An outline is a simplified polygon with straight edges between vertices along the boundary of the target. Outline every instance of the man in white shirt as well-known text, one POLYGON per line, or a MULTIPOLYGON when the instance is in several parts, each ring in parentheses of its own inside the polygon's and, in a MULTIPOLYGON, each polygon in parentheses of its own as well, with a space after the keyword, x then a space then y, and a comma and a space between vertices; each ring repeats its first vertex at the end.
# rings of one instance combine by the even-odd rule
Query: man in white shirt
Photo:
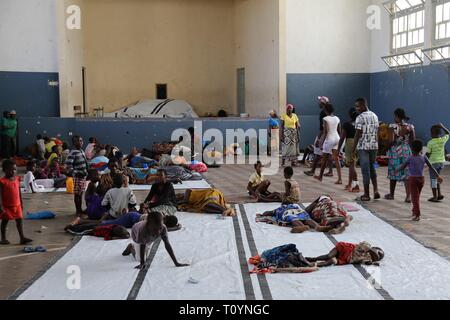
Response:
POLYGON ((361 171, 363 176, 364 190, 364 194, 359 200, 366 202, 371 200, 370 195, 370 183, 371 181, 374 189, 374 199, 377 200, 381 198, 378 190, 377 177, 375 166, 376 159, 378 151, 378 140, 379 120, 375 113, 371 112, 368 107, 367 101, 363 98, 356 99, 355 107, 359 115, 355 123, 356 130, 355 141, 355 148, 357 148, 359 155, 361 171))
POLYGON ((102 206, 110 208, 107 210, 110 217, 117 218, 123 215, 128 211, 130 207, 134 207, 137 203, 136 198, 132 190, 128 187, 123 187, 124 183, 124 178, 122 174, 116 174, 114 177, 114 188, 109 190, 105 195, 102 201, 102 206))

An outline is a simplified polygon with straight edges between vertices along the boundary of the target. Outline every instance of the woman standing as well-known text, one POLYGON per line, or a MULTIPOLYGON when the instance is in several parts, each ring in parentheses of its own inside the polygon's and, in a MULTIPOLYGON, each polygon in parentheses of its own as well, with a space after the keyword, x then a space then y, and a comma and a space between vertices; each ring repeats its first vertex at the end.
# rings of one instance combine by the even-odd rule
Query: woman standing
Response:
POLYGON ((282 166, 284 166, 286 161, 287 160, 291 162, 292 166, 296 166, 298 159, 299 154, 298 150, 299 138, 299 130, 300 126, 298 117, 294 112, 293 114, 294 106, 290 104, 287 107, 286 114, 281 117, 281 139, 283 146, 282 162, 282 166))
POLYGON ((390 193, 385 196, 385 200, 394 200, 397 182, 403 182, 405 186, 406 194, 405 202, 411 203, 409 187, 407 181, 409 175, 408 173, 408 169, 400 170, 397 169, 403 164, 411 154, 411 150, 410 143, 415 140, 415 130, 414 126, 408 123, 409 119, 406 114, 404 109, 398 108, 400 109, 395 110, 394 115, 395 123, 389 126, 390 132, 390 147, 387 155, 389 159, 388 170, 388 178, 390 181, 390 193))
POLYGON ((327 115, 323 120, 324 126, 324 133, 325 139, 322 147, 323 153, 323 157, 321 167, 320 175, 315 177, 317 180, 322 181, 325 170, 329 162, 331 156, 335 162, 338 175, 338 181, 336 182, 337 186, 342 184, 342 176, 340 163, 339 158, 339 147, 341 127, 340 120, 337 116, 334 115, 334 108, 331 104, 327 104, 324 109, 327 115))

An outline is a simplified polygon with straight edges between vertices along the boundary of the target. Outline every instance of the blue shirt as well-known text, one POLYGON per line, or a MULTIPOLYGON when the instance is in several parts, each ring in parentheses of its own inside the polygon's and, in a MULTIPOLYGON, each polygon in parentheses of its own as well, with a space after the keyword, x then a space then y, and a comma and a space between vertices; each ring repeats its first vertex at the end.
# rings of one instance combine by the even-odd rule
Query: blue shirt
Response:
POLYGON ((269 127, 272 128, 279 128, 280 126, 279 119, 277 118, 271 118, 273 117, 269 118, 269 127))

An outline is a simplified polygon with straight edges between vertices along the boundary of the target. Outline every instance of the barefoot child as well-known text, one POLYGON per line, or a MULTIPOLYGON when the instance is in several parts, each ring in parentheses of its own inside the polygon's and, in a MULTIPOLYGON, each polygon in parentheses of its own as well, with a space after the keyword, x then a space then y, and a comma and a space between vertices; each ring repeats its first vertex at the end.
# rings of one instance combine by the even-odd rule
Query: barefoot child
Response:
POLYGON ((439 183, 443 183, 443 179, 439 175, 439 174, 429 161, 427 157, 421 154, 423 149, 423 144, 421 140, 416 140, 411 143, 412 155, 408 158, 406 162, 397 169, 399 170, 403 170, 408 167, 409 171, 409 179, 408 181, 410 189, 411 194, 411 198, 413 205, 413 221, 419 222, 421 217, 420 204, 420 198, 421 192, 424 186, 424 170, 425 164, 429 167, 430 171, 433 171, 439 183))
POLYGON ((286 167, 284 170, 284 176, 286 180, 285 183, 285 193, 280 194, 283 205, 284 204, 298 204, 300 201, 300 188, 298 182, 292 179, 294 172, 292 167, 286 167))
MULTIPOLYGON (((444 167, 445 159, 445 146, 449 139, 450 135, 450 131, 441 123, 434 126, 431 129, 432 140, 429 141, 427 146, 428 150, 427 157, 429 158, 430 162, 437 172, 440 173, 444 167), (445 136, 441 136, 442 129, 445 133, 445 136)), ((437 180, 437 177, 431 169, 430 174, 431 185, 433 196, 429 201, 432 202, 438 202, 443 201, 444 197, 441 192, 440 184, 437 180)))
POLYGON ((254 166, 256 172, 250 176, 247 188, 249 195, 260 202, 274 202, 279 201, 278 197, 274 194, 270 193, 268 190, 271 184, 262 173, 263 167, 262 163, 258 160, 254 166))
POLYGON ((172 248, 169 242, 167 228, 163 223, 163 218, 161 214, 156 212, 148 214, 147 220, 139 222, 133 226, 131 235, 133 243, 129 244, 123 253, 124 256, 129 256, 131 253, 141 263, 135 268, 142 270, 146 268, 146 261, 150 245, 160 237, 164 244, 167 251, 176 267, 184 267, 189 265, 179 263, 176 258, 172 248))
POLYGON ((384 257, 384 251, 380 248, 376 247, 372 247, 369 243, 365 242, 358 244, 340 242, 326 255, 313 258, 306 258, 307 261, 312 262, 316 262, 318 267, 324 267, 334 265, 362 264, 369 265, 379 265, 379 263, 384 257))
POLYGON ((1 245, 7 245, 11 243, 6 238, 6 231, 7 225, 10 220, 15 220, 20 239, 20 244, 23 245, 32 242, 32 240, 25 237, 23 231, 23 205, 20 187, 20 178, 16 176, 17 169, 15 163, 11 160, 8 159, 3 161, 2 168, 5 176, 0 179, 0 209, 1 229, 1 245))
POLYGON ((83 139, 79 136, 75 136, 72 138, 73 148, 68 156, 66 160, 66 170, 68 176, 73 177, 74 185, 74 201, 76 209, 76 215, 80 217, 83 213, 82 206, 82 196, 85 190, 88 165, 85 153, 82 149, 83 145, 83 139))

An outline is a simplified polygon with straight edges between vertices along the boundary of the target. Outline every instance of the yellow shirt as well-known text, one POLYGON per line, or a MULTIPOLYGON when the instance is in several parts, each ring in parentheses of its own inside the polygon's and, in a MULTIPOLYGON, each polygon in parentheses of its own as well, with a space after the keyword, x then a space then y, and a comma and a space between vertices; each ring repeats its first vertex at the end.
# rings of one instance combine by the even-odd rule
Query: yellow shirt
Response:
POLYGON ((53 153, 52 152, 53 145, 54 146, 57 144, 53 141, 48 142, 50 143, 45 144, 46 151, 49 153, 53 153))
POLYGON ((262 175, 263 174, 259 175, 255 172, 250 178, 249 181, 252 185, 252 187, 256 187, 260 185, 260 184, 266 180, 266 178, 262 175))
POLYGON ((299 123, 299 119, 297 115, 293 113, 290 118, 287 114, 284 114, 281 118, 282 121, 284 121, 284 125, 286 128, 290 128, 294 129, 296 128, 296 124, 299 123))

